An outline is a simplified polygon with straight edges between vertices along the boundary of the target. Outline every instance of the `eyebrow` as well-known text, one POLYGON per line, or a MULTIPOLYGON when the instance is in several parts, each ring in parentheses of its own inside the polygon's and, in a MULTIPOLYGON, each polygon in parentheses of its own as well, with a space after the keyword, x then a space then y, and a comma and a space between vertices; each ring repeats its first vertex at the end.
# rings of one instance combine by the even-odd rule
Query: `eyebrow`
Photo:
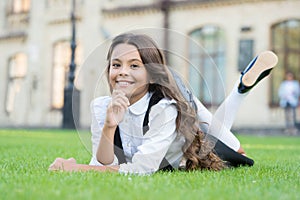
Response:
MULTIPOLYGON (((142 60, 137 58, 133 58, 133 59, 128 60, 128 62, 132 62, 137 61, 142 63, 142 60)), ((117 58, 113 58, 112 61, 116 61, 121 62, 121 60, 117 58)))

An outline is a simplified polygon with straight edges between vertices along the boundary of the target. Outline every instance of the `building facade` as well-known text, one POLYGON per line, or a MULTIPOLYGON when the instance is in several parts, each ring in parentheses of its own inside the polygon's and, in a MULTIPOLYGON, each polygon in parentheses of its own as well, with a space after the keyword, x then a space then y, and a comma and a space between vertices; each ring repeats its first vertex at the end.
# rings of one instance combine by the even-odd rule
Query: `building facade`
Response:
MULTIPOLYGON (((195 95, 213 112, 231 90, 239 77, 241 71, 254 56, 265 50, 272 50, 279 56, 279 62, 271 76, 256 87, 254 91, 250 93, 241 107, 234 125, 236 128, 251 127, 280 127, 284 126, 283 112, 278 106, 277 90, 285 72, 289 70, 294 72, 298 81, 300 77, 300 0, 146 0, 142 1, 134 0, 106 0, 102 1, 84 0, 76 0, 76 53, 75 60, 77 65, 75 85, 80 90, 80 106, 79 123, 82 128, 88 127, 90 123, 90 102, 97 96, 109 93, 105 76, 106 61, 105 56, 111 38, 120 33, 130 31, 145 33, 153 37, 162 49, 166 51, 168 65, 178 72, 190 87, 195 95)), ((72 8, 72 0, 5 0, 0 2, 0 64, 1 68, 0 79, 0 127, 62 127, 62 109, 64 105, 64 89, 68 83, 68 74, 71 54, 70 45, 70 40, 72 36, 70 15, 72 8)))

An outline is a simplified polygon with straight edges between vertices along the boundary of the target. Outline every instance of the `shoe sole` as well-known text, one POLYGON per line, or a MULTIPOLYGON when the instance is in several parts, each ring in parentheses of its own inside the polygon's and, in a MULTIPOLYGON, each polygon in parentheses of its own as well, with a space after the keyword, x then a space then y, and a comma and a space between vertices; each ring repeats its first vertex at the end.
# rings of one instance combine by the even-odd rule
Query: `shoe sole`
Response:
POLYGON ((248 87, 253 85, 256 81, 261 73, 262 73, 267 70, 272 68, 276 65, 278 61, 278 57, 271 51, 266 51, 259 54, 254 64, 247 73, 243 76, 242 81, 243 84, 248 87))

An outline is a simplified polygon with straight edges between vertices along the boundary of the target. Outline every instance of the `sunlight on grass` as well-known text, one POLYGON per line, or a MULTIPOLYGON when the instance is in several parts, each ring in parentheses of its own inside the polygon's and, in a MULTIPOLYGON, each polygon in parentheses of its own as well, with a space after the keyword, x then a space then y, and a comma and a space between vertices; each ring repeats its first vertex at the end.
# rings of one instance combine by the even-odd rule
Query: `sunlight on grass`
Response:
POLYGON ((201 172, 185 172, 179 171, 171 172, 159 172, 150 176, 133 176, 108 173, 88 172, 82 173, 48 172, 48 167, 56 157, 74 157, 80 163, 89 163, 90 153, 85 144, 89 142, 89 133, 85 133, 84 138, 76 131, 52 130, 0 130, 0 150, 1 154, 0 165, 0 199, 128 199, 289 199, 299 199, 300 183, 300 137, 264 137, 240 135, 239 138, 249 157, 255 159, 255 165, 251 167, 245 167, 224 170, 220 172, 205 171, 201 172))

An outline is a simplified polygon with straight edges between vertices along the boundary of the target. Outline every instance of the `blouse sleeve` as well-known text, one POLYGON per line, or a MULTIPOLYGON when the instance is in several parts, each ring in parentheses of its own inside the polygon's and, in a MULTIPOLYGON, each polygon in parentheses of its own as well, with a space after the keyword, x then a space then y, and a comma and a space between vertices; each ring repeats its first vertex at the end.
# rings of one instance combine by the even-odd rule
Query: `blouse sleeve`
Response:
POLYGON ((159 168, 160 164, 165 156, 172 143, 175 139, 177 135, 176 129, 176 125, 177 111, 174 100, 163 99, 157 104, 152 107, 149 116, 149 129, 143 137, 142 143, 137 149, 138 151, 133 155, 131 163, 121 164, 119 171, 121 173, 139 174, 140 175, 150 174, 156 172, 159 168))
MULTIPOLYGON (((104 125, 104 122, 106 117, 106 113, 107 107, 111 99, 110 97, 106 96, 104 97, 100 97, 92 101, 90 105, 91 115, 92 120, 91 124, 91 128, 92 138, 91 136, 92 144, 92 156, 91 160, 89 164, 91 165, 102 166, 102 164, 101 163, 97 161, 96 156, 97 151, 100 140, 102 134, 102 130, 104 125)), ((118 162, 116 155, 113 162, 111 165, 115 165, 119 163, 118 162)))

